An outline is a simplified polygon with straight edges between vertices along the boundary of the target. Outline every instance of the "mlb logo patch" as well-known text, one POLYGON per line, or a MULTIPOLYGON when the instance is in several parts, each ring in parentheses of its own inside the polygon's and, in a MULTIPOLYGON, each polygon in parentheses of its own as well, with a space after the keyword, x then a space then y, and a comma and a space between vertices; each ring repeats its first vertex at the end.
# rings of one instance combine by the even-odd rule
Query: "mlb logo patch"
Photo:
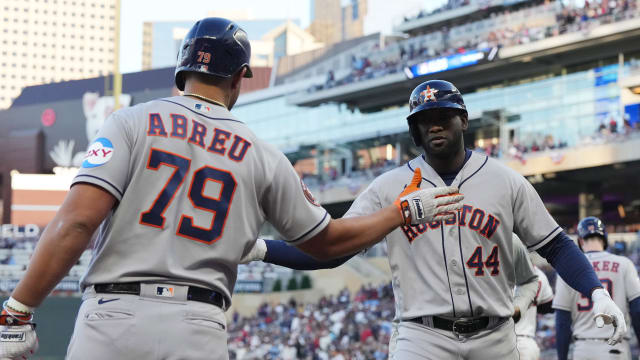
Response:
POLYGON ((212 110, 211 109, 209 106, 202 104, 195 104, 195 107, 197 110, 206 111, 208 112, 212 110))
POLYGON ((166 287, 158 286, 156 290, 156 294, 157 296, 168 297, 173 297, 174 295, 174 289, 171 287, 166 287))

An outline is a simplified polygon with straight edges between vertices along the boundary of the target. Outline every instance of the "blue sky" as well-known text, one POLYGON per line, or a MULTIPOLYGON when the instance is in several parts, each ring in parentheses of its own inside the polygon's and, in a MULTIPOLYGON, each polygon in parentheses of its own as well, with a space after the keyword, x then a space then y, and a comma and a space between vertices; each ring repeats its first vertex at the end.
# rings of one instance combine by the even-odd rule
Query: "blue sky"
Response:
MULTIPOLYGON (((310 0, 234 0, 230 1, 214 0, 121 0, 120 66, 121 73, 140 71, 142 60, 142 35, 143 23, 147 21, 195 21, 201 18, 207 17, 210 11, 246 11, 254 18, 288 18, 300 20, 301 27, 305 28, 309 25, 310 7, 310 0)), ((380 31, 387 33, 391 31, 392 23, 400 20, 403 14, 408 14, 416 12, 422 8, 431 9, 447 1, 445 0, 403 0, 399 1, 381 0, 368 0, 371 15, 368 23, 373 25, 366 26, 365 31, 380 31)))

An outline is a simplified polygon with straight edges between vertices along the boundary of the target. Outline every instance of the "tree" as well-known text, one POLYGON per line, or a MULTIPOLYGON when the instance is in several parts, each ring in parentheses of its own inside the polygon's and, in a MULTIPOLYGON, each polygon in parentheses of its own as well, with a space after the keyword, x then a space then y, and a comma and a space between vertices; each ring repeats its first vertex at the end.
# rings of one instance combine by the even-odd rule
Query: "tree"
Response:
POLYGON ((311 289, 312 287, 311 279, 309 275, 305 274, 301 277, 300 289, 311 289))
POLYGON ((291 277, 288 281, 286 290, 289 291, 294 290, 298 290, 298 283, 296 278, 295 277, 291 277))
POLYGON ((278 278, 274 283, 272 290, 272 292, 278 292, 282 291, 282 283, 281 279, 278 278))

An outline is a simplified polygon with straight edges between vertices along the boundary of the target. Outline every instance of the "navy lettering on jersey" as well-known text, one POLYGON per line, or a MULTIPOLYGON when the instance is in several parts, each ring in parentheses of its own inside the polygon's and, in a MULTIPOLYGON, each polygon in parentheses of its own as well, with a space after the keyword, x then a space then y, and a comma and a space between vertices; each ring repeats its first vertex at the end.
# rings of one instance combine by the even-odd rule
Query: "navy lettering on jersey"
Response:
POLYGON ((480 227, 484 218, 485 214, 481 209, 474 209, 472 214, 470 220, 468 227, 473 230, 477 230, 481 228, 480 227))
POLYGON ((187 123, 188 123, 187 119, 184 115, 176 114, 170 114, 172 121, 172 131, 170 136, 176 138, 185 139, 187 135, 187 123))
POLYGON ((204 138, 206 134, 207 130, 207 128, 202 124, 194 120, 192 120, 193 125, 192 129, 192 133, 188 141, 189 142, 197 145, 203 148, 204 149, 205 147, 204 138))
POLYGON ((473 208, 472 206, 467 205, 463 205, 459 216, 460 218, 459 220, 460 226, 466 226, 466 224, 467 214, 471 212, 473 208))
MULTIPOLYGON (((482 236, 490 240, 498 229, 501 223, 497 217, 481 209, 468 205, 463 205, 462 209, 458 211, 458 217, 442 222, 433 222, 426 224, 406 226, 401 226, 401 229, 407 238, 409 242, 413 242, 413 240, 430 229, 435 230, 442 226, 446 227, 450 226, 454 226, 458 224, 462 227, 468 222, 468 228, 475 231, 482 236), (467 218, 470 213, 471 216, 467 218)), ((594 262, 594 269, 597 265, 594 262)))
POLYGON ((149 113, 149 122, 147 134, 149 136, 158 136, 167 137, 167 133, 165 129, 164 125, 160 116, 158 113, 149 113))
POLYGON ((252 144, 245 139, 237 135, 234 135, 234 141, 232 145, 228 154, 228 157, 233 160, 238 162, 242 161, 247 151, 252 144), (240 148, 240 150, 237 149, 240 148))
POLYGON ((226 151, 226 147, 224 145, 227 140, 231 137, 231 133, 221 129, 218 128, 214 129, 214 133, 212 141, 208 149, 206 150, 217 153, 221 155, 224 155, 226 151))
POLYGON ((492 215, 490 213, 487 220, 485 224, 480 231, 480 234, 484 236, 485 238, 490 239, 492 237, 500 223, 501 222, 492 215))
POLYGON ((149 113, 149 118, 147 136, 156 136, 169 137, 165 126, 171 126, 171 133, 170 138, 185 141, 198 146, 208 151, 222 156, 226 156, 230 159, 237 162, 241 162, 249 151, 253 143, 243 137, 226 130, 215 128, 209 132, 209 128, 203 123, 192 119, 190 125, 187 117, 181 114, 174 113, 170 114, 171 122, 165 125, 159 113, 149 113), (233 138, 233 141, 228 148, 227 141, 233 138), (208 134, 213 134, 210 139, 206 139, 208 134), (210 142, 209 148, 205 147, 206 142, 210 142))

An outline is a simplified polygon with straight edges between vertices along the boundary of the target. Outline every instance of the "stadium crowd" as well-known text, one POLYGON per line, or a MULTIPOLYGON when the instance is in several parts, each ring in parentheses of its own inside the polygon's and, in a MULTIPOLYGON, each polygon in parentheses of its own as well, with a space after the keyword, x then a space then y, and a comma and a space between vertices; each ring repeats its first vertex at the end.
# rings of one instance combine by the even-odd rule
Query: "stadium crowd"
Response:
POLYGON ((344 289, 336 296, 323 297, 315 304, 300 304, 292 300, 287 303, 271 304, 263 303, 253 317, 243 317, 235 312, 229 324, 229 346, 231 359, 247 359, 290 360, 294 359, 325 360, 367 359, 382 360, 388 358, 388 344, 391 333, 391 322, 394 312, 394 303, 391 285, 387 284, 379 287, 365 286, 352 297, 348 290, 344 289))
MULTIPOLYGON (((324 84, 312 86, 307 90, 311 92, 400 72, 406 67, 429 59, 463 53, 473 50, 481 50, 525 44, 568 33, 587 31, 597 26, 637 17, 638 11, 636 1, 630 0, 618 1, 585 1, 583 7, 571 2, 551 1, 541 5, 536 4, 514 11, 507 10, 490 13, 489 18, 450 28, 444 26, 439 30, 388 45, 382 50, 378 43, 373 44, 368 54, 351 57, 351 72, 343 78, 337 79, 333 70, 329 70, 324 84)), ((446 11, 459 6, 465 5, 468 1, 451 1, 437 12, 446 11)))

